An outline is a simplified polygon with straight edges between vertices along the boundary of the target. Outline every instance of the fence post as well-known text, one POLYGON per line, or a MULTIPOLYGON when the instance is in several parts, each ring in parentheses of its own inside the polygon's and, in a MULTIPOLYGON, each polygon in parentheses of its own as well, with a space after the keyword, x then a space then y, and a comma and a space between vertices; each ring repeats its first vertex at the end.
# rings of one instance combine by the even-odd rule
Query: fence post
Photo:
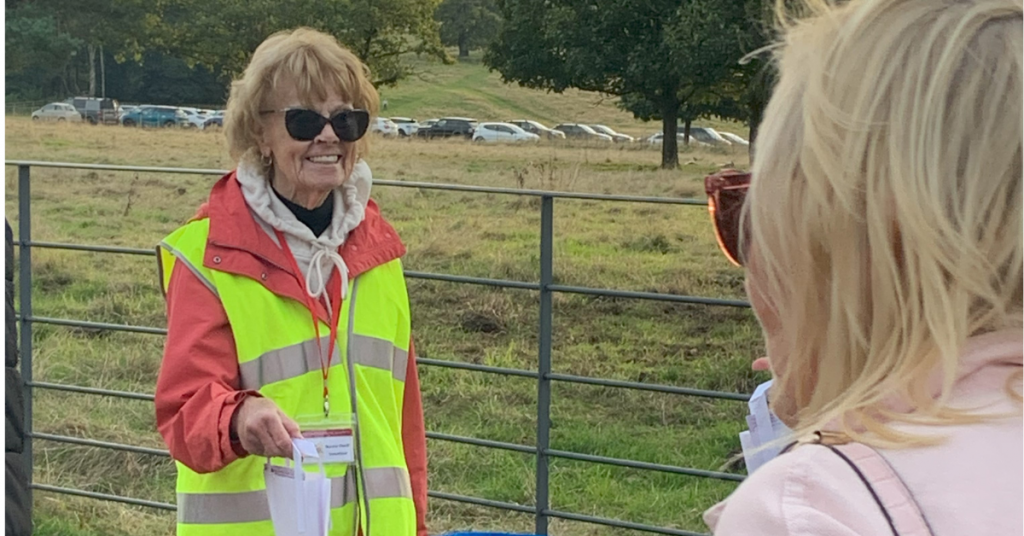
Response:
MULTIPOLYGON (((32 340, 32 299, 31 246, 31 220, 30 197, 30 168, 26 165, 18 165, 19 229, 19 305, 21 320, 19 333, 20 337, 21 370, 24 398, 24 429, 25 439, 23 449, 24 460, 29 484, 32 483, 33 464, 32 441, 32 413, 33 401, 31 384, 32 380, 32 359, 33 355, 32 340)), ((28 492, 29 504, 32 505, 32 491, 30 486, 28 492)))
POLYGON ((549 288, 553 281, 553 197, 545 195, 542 199, 541 212, 540 256, 540 291, 538 373, 538 398, 536 484, 536 507, 535 534, 548 535, 549 485, 549 462, 547 452, 550 445, 550 384, 553 316, 552 307, 552 294, 549 288))

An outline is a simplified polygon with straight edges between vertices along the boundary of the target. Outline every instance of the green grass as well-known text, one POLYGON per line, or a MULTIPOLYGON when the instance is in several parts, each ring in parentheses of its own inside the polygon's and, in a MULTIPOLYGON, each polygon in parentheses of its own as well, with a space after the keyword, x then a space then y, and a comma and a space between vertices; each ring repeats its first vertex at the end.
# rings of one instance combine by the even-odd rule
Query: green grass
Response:
MULTIPOLYGON (((761 352, 760 331, 748 310, 557 294, 554 299, 553 365, 555 372, 748 393, 760 379, 748 366, 761 352)), ((562 284, 736 298, 743 297, 742 272, 728 265, 717 250, 704 209, 693 207, 555 200, 555 280, 562 284)), ((658 171, 659 152, 635 147, 481 146, 459 141, 376 140, 368 161, 376 178, 621 194, 690 197, 701 194, 703 174, 725 164, 746 165, 745 151, 684 152, 680 171, 658 171)), ((741 403, 555 382, 552 391, 552 449, 716 470, 736 451, 745 411, 741 403)), ((539 278, 539 204, 536 199, 377 186, 373 194, 408 246, 407 269, 529 281, 539 278)), ((33 239, 149 248, 191 215, 207 195, 215 177, 32 168, 33 239)), ((532 370, 537 367, 537 293, 410 279, 414 334, 420 356, 532 370)), ((163 306, 152 258, 37 249, 33 254, 34 307, 37 315, 139 325, 164 326, 163 306)), ((555 509, 699 531, 705 530, 699 514, 734 489, 731 483, 553 459, 551 465, 551 504, 555 509)), ((231 167, 220 133, 34 124, 23 118, 7 117, 6 158, 208 168, 231 167)), ((530 445, 536 440, 536 382, 526 379, 424 366, 419 367, 428 430, 530 445)), ((152 393, 163 344, 161 337, 36 325, 35 380, 152 393)), ((174 501, 174 468, 166 459, 37 441, 35 481, 167 502, 174 501)), ((531 505, 535 489, 533 457, 433 440, 428 442, 431 489, 531 505)), ((151 404, 36 390, 35 430, 161 448, 151 404)), ((37 535, 172 534, 173 514, 37 491, 35 500, 37 535)), ((436 73, 440 87, 458 87, 468 77, 474 86, 455 99, 467 104, 448 113, 470 116, 476 103, 505 115, 519 107, 543 118, 547 94, 500 86, 478 66, 461 64, 436 73), (504 98, 515 106, 495 108, 504 98)), ((532 517, 432 499, 428 522, 435 533, 458 529, 531 531, 532 517)), ((421 90, 412 82, 387 93, 393 113, 426 117, 442 109, 446 91, 421 90), (401 112, 402 95, 421 99, 419 108, 401 112)), ((634 534, 627 531, 555 519, 550 532, 566 536, 634 534)), ((17 233, 17 171, 7 167, 5 209, 17 233)), ((586 110, 593 96, 576 95, 576 107, 586 110)), ((623 114, 606 103, 594 109, 609 114, 623 114)))
MULTIPOLYGON (((500 121, 518 119, 534 119, 550 127, 562 122, 580 122, 592 124, 604 124, 616 130, 635 136, 648 136, 661 130, 661 122, 643 122, 617 107, 615 97, 570 89, 561 94, 524 88, 514 84, 503 84, 499 73, 490 71, 481 63, 481 51, 473 51, 469 57, 448 66, 442 66, 435 62, 410 58, 416 73, 393 88, 381 89, 382 98, 388 100, 388 109, 380 111, 382 116, 410 116, 421 120, 446 116, 468 116, 481 120, 500 121)), ((747 137, 747 128, 733 121, 703 120, 697 123, 747 137)))

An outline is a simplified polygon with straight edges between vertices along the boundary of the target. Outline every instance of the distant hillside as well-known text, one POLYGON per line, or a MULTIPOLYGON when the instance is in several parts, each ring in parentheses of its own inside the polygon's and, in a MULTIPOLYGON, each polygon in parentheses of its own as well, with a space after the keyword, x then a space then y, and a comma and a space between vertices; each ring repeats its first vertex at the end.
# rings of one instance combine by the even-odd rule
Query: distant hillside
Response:
MULTIPOLYGON (((478 50, 468 59, 452 65, 444 65, 436 61, 414 60, 418 74, 401 81, 396 88, 381 88, 382 99, 388 100, 388 109, 381 112, 382 116, 409 116, 421 120, 444 116, 467 116, 482 120, 534 119, 550 126, 562 122, 599 123, 632 135, 649 135, 661 130, 660 121, 645 122, 634 119, 632 114, 616 107, 616 98, 595 93, 573 90, 560 94, 519 87, 515 84, 503 84, 498 73, 489 71, 480 61, 481 54, 478 50)), ((747 129, 740 123, 709 120, 696 123, 747 137, 747 129)))

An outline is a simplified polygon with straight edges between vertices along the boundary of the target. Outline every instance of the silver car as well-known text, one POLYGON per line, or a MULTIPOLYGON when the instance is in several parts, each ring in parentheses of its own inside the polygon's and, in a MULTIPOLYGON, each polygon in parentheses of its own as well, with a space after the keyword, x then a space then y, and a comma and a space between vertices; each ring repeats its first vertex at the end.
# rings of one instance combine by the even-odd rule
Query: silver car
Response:
POLYGON ((589 127, 599 133, 610 136, 615 143, 631 143, 635 141, 633 137, 628 135, 617 132, 605 125, 593 124, 589 127))
POLYGON ((73 105, 66 103, 55 102, 46 105, 31 113, 31 119, 35 121, 42 120, 64 122, 80 122, 83 120, 81 114, 75 109, 73 105))

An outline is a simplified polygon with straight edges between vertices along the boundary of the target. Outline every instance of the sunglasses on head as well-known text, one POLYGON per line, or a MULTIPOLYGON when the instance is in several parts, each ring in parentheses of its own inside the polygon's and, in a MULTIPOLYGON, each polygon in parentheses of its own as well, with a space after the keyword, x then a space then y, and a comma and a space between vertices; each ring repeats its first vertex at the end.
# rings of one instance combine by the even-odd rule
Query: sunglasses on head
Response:
POLYGON ((728 259, 739 267, 743 265, 745 253, 740 250, 741 234, 745 234, 745 230, 741 228, 741 219, 742 209, 751 178, 751 173, 730 169, 726 169, 705 177, 705 189, 708 196, 708 209, 713 222, 716 236, 719 246, 728 259))
POLYGON ((355 142, 362 138, 365 134, 369 125, 369 114, 367 110, 358 109, 344 110, 333 115, 329 118, 314 110, 298 108, 290 108, 282 110, 271 110, 261 111, 262 114, 275 113, 284 113, 286 130, 292 138, 298 141, 312 141, 321 133, 326 125, 330 124, 340 140, 347 142, 355 142))

